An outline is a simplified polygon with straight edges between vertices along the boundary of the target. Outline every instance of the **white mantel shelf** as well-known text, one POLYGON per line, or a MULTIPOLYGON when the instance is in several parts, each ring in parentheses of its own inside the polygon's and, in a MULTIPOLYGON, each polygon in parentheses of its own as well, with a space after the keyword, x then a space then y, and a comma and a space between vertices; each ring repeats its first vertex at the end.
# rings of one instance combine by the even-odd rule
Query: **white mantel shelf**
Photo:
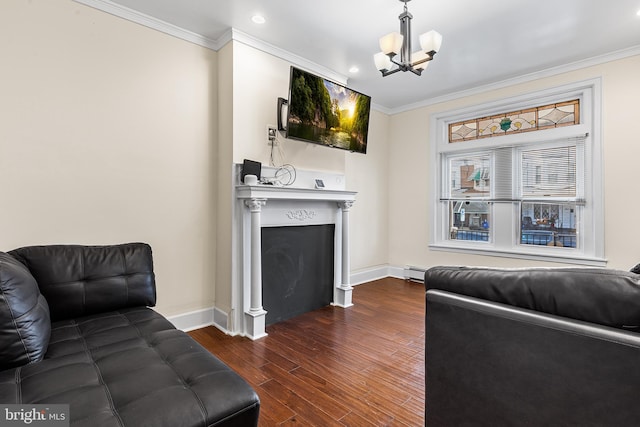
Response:
POLYGON ((245 185, 240 185, 236 187, 236 197, 239 199, 256 199, 279 200, 302 200, 341 201, 355 201, 356 192, 352 191, 325 189, 297 188, 269 185, 257 185, 253 186, 245 185))
POLYGON ((266 336, 265 326, 266 312, 262 305, 262 291, 261 228, 266 227, 335 224, 334 259, 334 280, 333 305, 344 308, 352 306, 352 287, 350 283, 349 230, 349 211, 355 201, 356 192, 339 189, 320 189, 271 185, 247 185, 241 184, 235 186, 236 210, 238 216, 235 228, 235 239, 239 244, 239 260, 234 288, 235 298, 234 312, 239 316, 234 321, 237 326, 236 331, 252 339, 258 339, 266 336))

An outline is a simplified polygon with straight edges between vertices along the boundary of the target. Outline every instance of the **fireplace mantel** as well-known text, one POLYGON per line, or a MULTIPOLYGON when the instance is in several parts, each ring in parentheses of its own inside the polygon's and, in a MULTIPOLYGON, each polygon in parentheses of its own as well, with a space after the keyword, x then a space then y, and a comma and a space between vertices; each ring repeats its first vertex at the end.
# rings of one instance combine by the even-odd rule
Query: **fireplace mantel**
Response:
POLYGON ((334 298, 333 305, 346 308, 352 305, 352 288, 350 283, 349 230, 349 210, 355 201, 356 192, 337 189, 298 188, 263 184, 251 185, 240 184, 235 187, 236 209, 236 218, 233 232, 238 251, 238 261, 234 266, 234 290, 232 300, 236 332, 253 339, 257 339, 266 336, 265 328, 266 312, 262 305, 261 227, 266 227, 335 224, 334 261, 334 298))
POLYGON ((326 189, 295 188, 270 185, 257 185, 253 186, 245 185, 240 185, 236 187, 236 197, 239 199, 256 199, 293 200, 299 200, 338 201, 355 201, 356 192, 350 191, 326 189))

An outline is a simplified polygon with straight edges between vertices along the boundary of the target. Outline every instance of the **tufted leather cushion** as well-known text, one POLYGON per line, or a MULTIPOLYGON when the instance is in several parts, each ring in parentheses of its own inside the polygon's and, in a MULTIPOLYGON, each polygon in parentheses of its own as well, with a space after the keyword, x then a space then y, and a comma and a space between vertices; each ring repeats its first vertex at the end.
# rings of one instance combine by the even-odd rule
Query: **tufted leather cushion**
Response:
POLYGON ((75 427, 146 426, 257 426, 259 407, 259 397, 244 380, 185 333, 176 329, 161 315, 145 307, 125 309, 53 323, 49 348, 43 362, 0 373, 0 403, 70 403, 71 425, 75 427))
POLYGON ((41 292, 47 300, 51 308, 51 320, 55 321, 93 314, 125 307, 144 306, 154 306, 156 299, 151 246, 141 243, 129 243, 120 245, 104 246, 55 245, 24 247, 8 252, 26 265, 38 284, 41 292))
POLYGON ((427 289, 437 289, 555 315, 633 331, 640 331, 640 275, 619 270, 591 268, 539 268, 511 269, 472 267, 459 267, 443 266, 430 268, 425 274, 425 284, 427 289))
POLYGON ((51 327, 48 304, 44 297, 39 292, 37 283, 25 266, 8 254, 0 252, 0 370, 22 365, 41 360, 45 354, 49 340, 51 327))

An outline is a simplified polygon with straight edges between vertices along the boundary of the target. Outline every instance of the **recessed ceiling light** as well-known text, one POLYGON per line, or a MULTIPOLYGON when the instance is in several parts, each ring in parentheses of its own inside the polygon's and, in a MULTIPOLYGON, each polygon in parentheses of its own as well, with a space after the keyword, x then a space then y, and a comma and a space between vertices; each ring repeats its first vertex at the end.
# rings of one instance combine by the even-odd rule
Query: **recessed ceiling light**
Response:
POLYGON ((640 10, 638 10, 637 15, 640 16, 640 10))
POLYGON ((253 22, 257 24, 263 24, 267 21, 266 20, 263 16, 257 14, 251 17, 252 21, 253 22))
POLYGON ((352 66, 349 70, 350 73, 355 73, 359 72, 359 68, 356 66, 352 66))

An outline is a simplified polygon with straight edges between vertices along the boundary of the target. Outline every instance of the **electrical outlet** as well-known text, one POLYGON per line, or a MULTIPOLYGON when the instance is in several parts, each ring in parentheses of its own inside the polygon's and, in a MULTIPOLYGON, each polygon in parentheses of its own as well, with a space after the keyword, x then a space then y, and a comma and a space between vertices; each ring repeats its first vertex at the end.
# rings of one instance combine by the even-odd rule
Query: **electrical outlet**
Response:
POLYGON ((271 125, 267 125, 267 137, 270 143, 274 143, 274 142, 276 139, 277 135, 277 131, 276 127, 271 125))

